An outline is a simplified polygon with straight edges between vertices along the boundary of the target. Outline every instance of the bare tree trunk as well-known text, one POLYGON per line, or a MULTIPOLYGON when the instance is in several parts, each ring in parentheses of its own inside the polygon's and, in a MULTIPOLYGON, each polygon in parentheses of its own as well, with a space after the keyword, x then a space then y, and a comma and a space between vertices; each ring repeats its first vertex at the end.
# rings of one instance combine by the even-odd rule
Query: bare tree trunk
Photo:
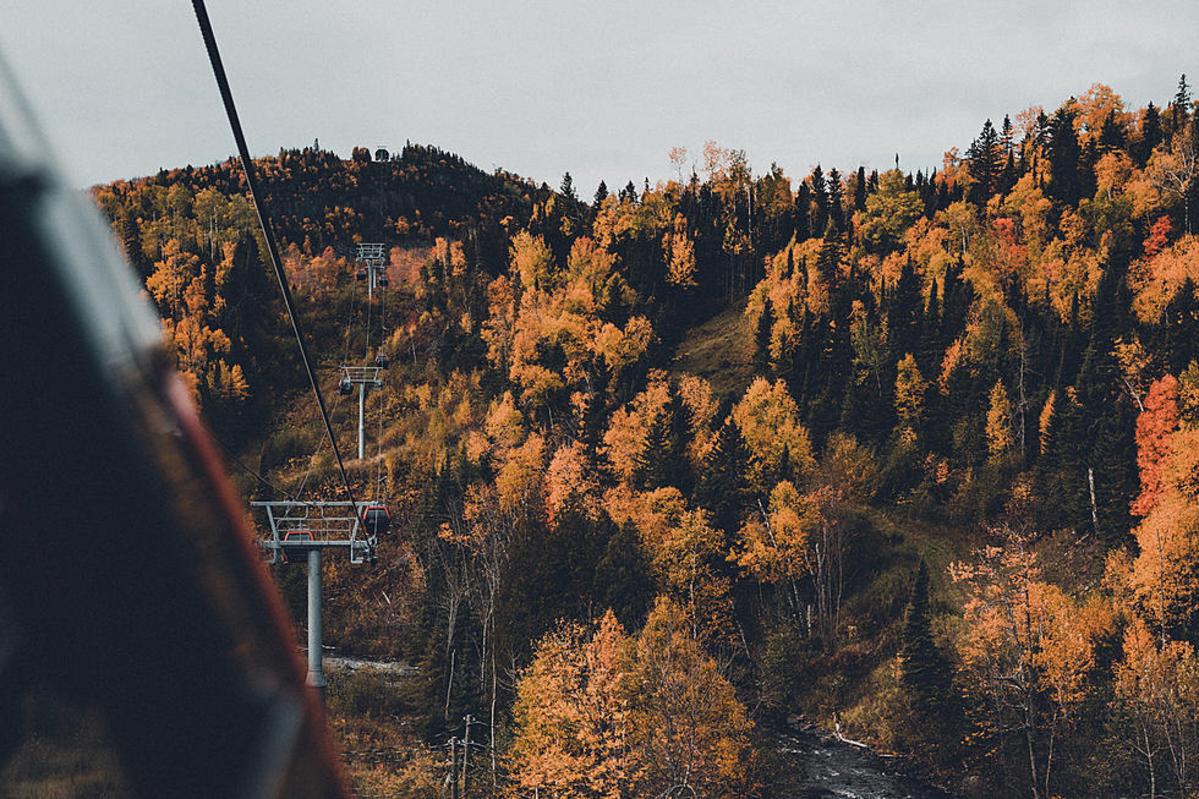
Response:
POLYGON ((447 682, 445 700, 443 715, 445 720, 449 721, 449 711, 451 700, 453 682, 456 657, 456 649, 450 651, 450 661, 447 682))
POLYGON ((1088 467, 1087 473, 1091 511, 1093 531, 1098 538, 1100 535, 1100 529, 1097 506, 1094 475, 1093 468, 1088 467))
POLYGON ((1050 789, 1050 782, 1053 762, 1055 741, 1055 729, 1051 728, 1049 734, 1048 746, 1046 763, 1044 777, 1044 791, 1047 798, 1053 796, 1050 789))
POLYGON ((495 744, 497 697, 498 684, 496 667, 495 646, 492 650, 492 691, 489 720, 489 745, 490 764, 493 788, 497 786, 497 758, 495 744))
POLYGON ((1039 794, 1038 783, 1039 783, 1035 752, 1035 740, 1032 725, 1026 722, 1025 729, 1025 734, 1030 770, 1030 782, 1033 799, 1039 799, 1039 794))
POLYGON ((1150 799, 1156 799, 1156 778, 1155 767, 1153 757, 1153 751, 1149 736, 1148 726, 1144 725, 1142 729, 1145 745, 1144 754, 1146 759, 1150 780, 1150 799))

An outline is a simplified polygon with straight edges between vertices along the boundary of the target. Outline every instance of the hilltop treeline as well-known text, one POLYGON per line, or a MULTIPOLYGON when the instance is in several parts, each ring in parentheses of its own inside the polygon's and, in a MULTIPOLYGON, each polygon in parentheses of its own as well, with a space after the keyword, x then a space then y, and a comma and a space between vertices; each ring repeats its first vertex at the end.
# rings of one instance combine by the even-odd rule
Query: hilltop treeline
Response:
MULTIPOLYGON (((1198 786, 1199 642, 1199 351, 1199 125, 1185 78, 1169 103, 1132 108, 1101 84, 1051 110, 1036 108, 982 126, 976 139, 929 174, 817 166, 801 178, 752 169, 744 153, 710 144, 698 156, 672 151, 677 179, 579 195, 568 174, 556 191, 500 172, 490 176, 436 149, 410 146, 395 160, 302 149, 260 161, 292 278, 326 364, 383 350, 395 359, 384 388, 369 395, 371 451, 353 475, 395 507, 403 534, 385 541, 376 571, 333 570, 330 630, 344 649, 420 662, 424 688, 404 705, 428 745, 440 744, 474 716, 476 790, 511 796, 743 796, 767 791, 772 775, 763 732, 795 713, 904 755, 969 796, 1186 795, 1198 786), (368 306, 354 278, 352 243, 373 239, 390 244, 392 289, 368 306), (709 358, 675 357, 698 343, 709 358), (365 340, 365 318, 386 329, 365 340)), ((335 491, 329 455, 304 404, 238 172, 228 163, 97 188, 96 196, 158 305, 181 366, 224 437, 271 484, 293 491, 335 491)), ((441 759, 427 752, 400 769, 359 775, 362 786, 415 796, 440 782, 441 759)))

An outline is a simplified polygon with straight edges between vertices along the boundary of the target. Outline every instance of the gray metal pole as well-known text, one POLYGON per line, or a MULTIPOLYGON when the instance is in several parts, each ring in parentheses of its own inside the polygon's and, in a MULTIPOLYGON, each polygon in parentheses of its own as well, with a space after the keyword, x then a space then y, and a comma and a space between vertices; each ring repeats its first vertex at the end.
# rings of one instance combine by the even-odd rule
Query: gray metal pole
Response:
POLYGON ((308 673, 307 677, 308 683, 316 688, 322 699, 324 698, 326 681, 323 669, 322 636, 322 583, 321 550, 313 547, 308 554, 308 673))
POLYGON ((359 385, 358 445, 358 460, 364 459, 364 401, 366 384, 362 381, 359 385))
POLYGON ((471 740, 471 728, 473 721, 473 715, 467 715, 465 718, 465 734, 463 748, 462 781, 462 799, 469 799, 470 787, 470 781, 469 760, 471 740))
POLYGON ((459 780, 458 755, 458 741, 456 737, 450 738, 451 756, 451 770, 452 788, 451 795, 452 799, 459 799, 460 794, 459 791, 460 784, 459 780))

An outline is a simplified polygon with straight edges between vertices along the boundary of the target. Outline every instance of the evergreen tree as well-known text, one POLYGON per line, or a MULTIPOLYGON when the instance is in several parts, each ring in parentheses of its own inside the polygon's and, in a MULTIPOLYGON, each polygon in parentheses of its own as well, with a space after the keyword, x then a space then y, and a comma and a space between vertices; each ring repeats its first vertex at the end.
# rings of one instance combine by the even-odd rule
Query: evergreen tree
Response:
POLYGON ((970 188, 969 199, 977 205, 985 205, 999 185, 1003 167, 1003 153, 999 138, 990 119, 987 119, 979 135, 971 145, 967 152, 967 159, 972 183, 970 188))
POLYGON ((854 189, 854 207, 855 211, 862 211, 866 209, 867 181, 865 171, 863 166, 859 166, 857 173, 854 189))
POLYGON ((568 171, 564 173, 560 186, 559 192, 569 203, 577 204, 578 198, 573 183, 572 175, 568 171))
POLYGON ((1155 148, 1161 143, 1163 136, 1160 114, 1152 102, 1148 102, 1141 124, 1141 135, 1132 152, 1134 161, 1138 167, 1144 167, 1155 148))
POLYGON ((667 486, 674 486, 687 493, 691 486, 690 468, 686 453, 686 435, 689 422, 686 406, 673 390, 670 401, 652 420, 648 430, 645 445, 637 457, 634 478, 639 488, 646 490, 667 486))
POLYGON ((828 189, 822 168, 818 163, 809 178, 813 209, 810 218, 809 229, 814 235, 816 231, 824 231, 827 225, 829 217, 829 202, 828 189))
POLYGON ((611 536, 601 557, 596 566, 592 583, 592 592, 599 611, 611 608, 626 630, 633 631, 639 628, 644 621, 655 592, 655 587, 650 564, 644 550, 638 530, 633 522, 628 521, 617 529, 611 536))
POLYGON ((1182 129, 1189 117, 1191 105, 1191 92, 1184 72, 1180 77, 1176 93, 1171 104, 1171 118, 1172 132, 1176 132, 1182 129))
POLYGON ((844 232, 846 228, 846 222, 844 212, 844 204, 842 180, 839 171, 835 168, 831 168, 828 174, 828 212, 830 220, 839 232, 844 232))
POLYGON ((1097 181, 1095 171, 1095 167, 1099 159, 1099 143, 1092 137, 1082 149, 1078 165, 1077 190, 1079 199, 1092 197, 1097 189, 1097 181))
POLYGON ((1127 143, 1124 127, 1116 118, 1115 112, 1111 112, 1104 120, 1098 140, 1100 151, 1105 153, 1125 149, 1127 143))
POLYGON ((796 208, 795 219, 795 238, 797 242, 802 242, 812 237, 811 217, 812 209, 812 197, 807 181, 800 181, 795 201, 796 208))
POLYGON ((715 525, 728 533, 734 532, 739 526, 742 510, 749 496, 750 488, 746 478, 750 455, 739 428, 729 415, 718 431, 716 439, 705 460, 704 467, 698 478, 696 495, 699 504, 711 511, 715 525))
POLYGON ((1050 123, 1048 156, 1050 161, 1049 180, 1046 192, 1052 197, 1067 205, 1076 205, 1082 196, 1079 178, 1080 170, 1081 149, 1074 128, 1074 113, 1065 106, 1056 111, 1050 123))
POLYGON ((1014 130, 1009 116, 1005 115, 1000 135, 1000 145, 1002 153, 1003 166, 999 179, 998 190, 1006 195, 1013 187, 1018 177, 1017 172, 1014 138, 1014 130))
POLYGON ((929 576, 926 564, 922 558, 913 580, 908 602, 905 608, 899 656, 901 682, 905 689, 908 702, 921 721, 940 722, 946 715, 945 711, 952 700, 952 669, 950 663, 937 647, 932 635, 929 601, 929 576))
POLYGON ((1161 350, 1166 360, 1170 373, 1180 374, 1191 361, 1199 357, 1199 303, 1196 299, 1197 287, 1193 279, 1188 276, 1168 304, 1158 327, 1162 344, 1161 350))
POLYGON ((939 366, 942 353, 942 340, 941 335, 942 323, 939 296, 938 282, 934 280, 931 285, 922 323, 920 341, 916 354, 919 367, 924 374, 935 374, 939 366))
POLYGON ((772 366, 770 347, 772 336, 772 326, 774 317, 772 303, 767 295, 763 300, 763 307, 758 319, 755 331, 755 340, 754 363, 756 372, 769 377, 772 366))
POLYGON ((1005 159, 1011 157, 1014 153, 1014 129, 1009 115, 1005 114, 1000 131, 1000 145, 1002 150, 1002 154, 1005 159))
POLYGON ((594 204, 597 209, 607 197, 609 193, 605 181, 601 180, 594 195, 594 204))
POLYGON ((941 764, 953 762, 962 722, 962 709, 953 685, 953 668, 949 660, 939 649, 933 639, 929 603, 929 578, 926 564, 922 558, 915 575, 904 615, 899 654, 900 679, 914 727, 911 731, 913 740, 933 745, 919 756, 923 760, 941 764))
POLYGON ((887 319, 893 350, 896 355, 917 351, 919 342, 921 323, 924 308, 921 295, 920 278, 915 272, 910 255, 905 262, 888 304, 887 319))

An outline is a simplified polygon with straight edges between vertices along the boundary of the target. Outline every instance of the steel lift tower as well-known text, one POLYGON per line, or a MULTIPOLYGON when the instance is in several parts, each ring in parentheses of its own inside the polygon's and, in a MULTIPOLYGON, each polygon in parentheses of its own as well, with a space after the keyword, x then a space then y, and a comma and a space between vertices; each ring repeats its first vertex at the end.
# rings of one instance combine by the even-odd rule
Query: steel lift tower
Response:
POLYGON ((342 376, 339 385, 339 392, 344 395, 348 395, 353 392, 353 388, 357 386, 359 395, 358 410, 358 459, 362 460, 365 456, 364 432, 365 395, 367 388, 381 388, 383 384, 380 374, 381 368, 377 366, 357 366, 341 365, 342 376))
POLYGON ((307 564, 308 572, 307 618, 308 624, 308 682, 324 695, 326 680, 323 668, 322 637, 322 553, 345 554, 352 564, 374 563, 378 535, 386 533, 390 528, 390 514, 385 506, 377 502, 361 501, 354 503, 347 501, 256 501, 250 505, 265 510, 270 535, 259 543, 272 564, 307 564))
POLYGON ((368 283, 368 299, 373 299, 373 292, 376 287, 386 287, 389 281, 386 272, 387 258, 384 243, 358 243, 356 259, 360 266, 358 272, 359 279, 366 279, 368 283))

